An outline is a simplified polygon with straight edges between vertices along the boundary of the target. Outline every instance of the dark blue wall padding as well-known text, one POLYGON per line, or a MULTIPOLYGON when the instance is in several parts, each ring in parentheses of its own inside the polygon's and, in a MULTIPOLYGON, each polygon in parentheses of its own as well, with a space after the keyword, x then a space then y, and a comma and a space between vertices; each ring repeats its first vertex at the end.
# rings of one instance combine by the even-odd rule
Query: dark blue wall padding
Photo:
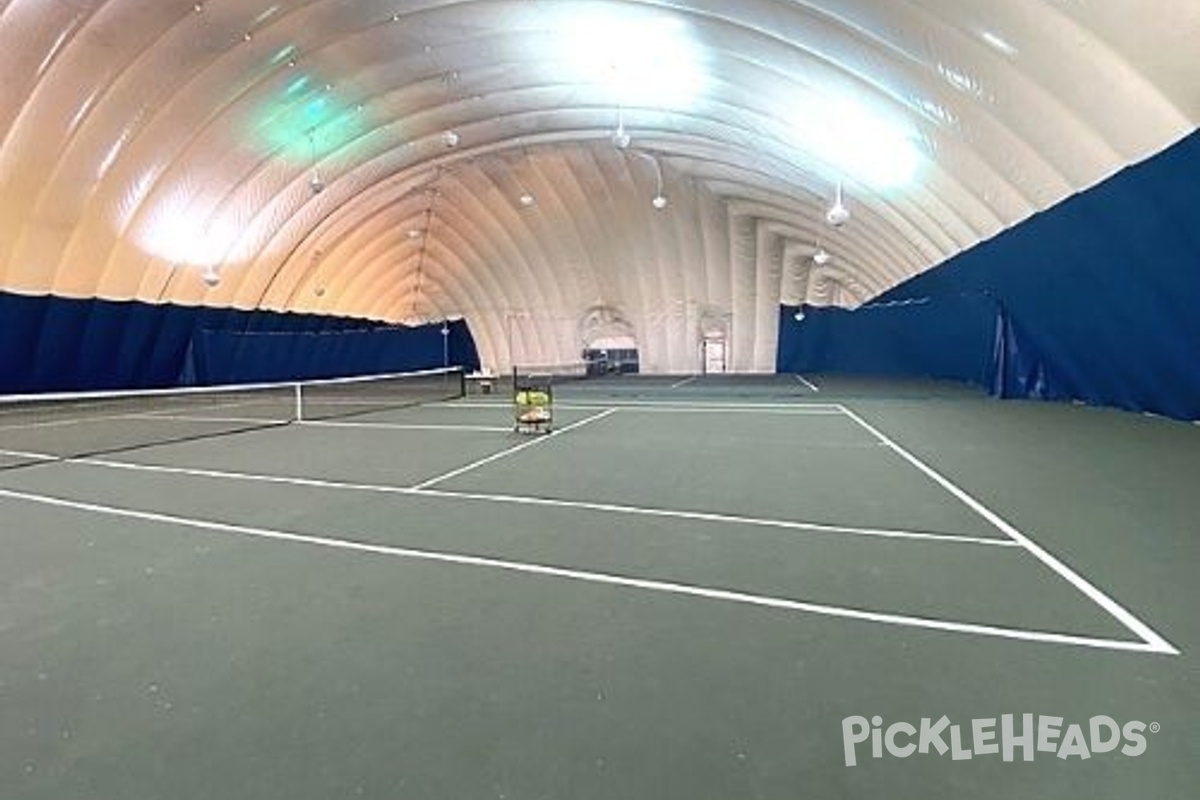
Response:
POLYGON ((286 380, 296 378, 322 378, 410 371, 446 365, 462 365, 472 369, 478 369, 478 360, 465 321, 447 323, 444 337, 441 324, 427 325, 415 328, 391 327, 321 331, 270 332, 260 331, 199 330, 194 338, 192 354, 195 382, 203 384, 241 383, 286 380))
POLYGON ((837 308, 784 307, 781 313, 781 334, 777 369, 782 372, 838 372, 896 377, 913 376, 960 380, 983 386, 990 385, 994 371, 992 361, 995 347, 997 306, 990 298, 976 296, 942 299, 931 298, 865 306, 855 311, 837 308), (803 320, 795 318, 798 311, 802 313, 803 320))
MULTIPOLYGON (((441 366, 443 362, 441 324, 407 328, 353 318, 214 308, 0 293, 0 394, 128 388, 157 388, 204 382, 227 382, 249 374, 284 379, 361 374, 382 366, 387 372, 441 366), (212 352, 225 348, 202 365, 197 365, 197 342, 204 340, 212 352), (239 337, 254 339, 267 336, 269 344, 229 345, 239 337), (313 337, 346 335, 338 349, 313 337), (225 345, 212 344, 223 337, 229 339, 225 345), (360 354, 355 344, 369 348, 360 354)), ((477 370, 479 361, 472 335, 465 321, 448 323, 449 364, 477 370)))
MULTIPOLYGON (((871 306, 889 309, 896 322, 885 331, 907 343, 918 343, 955 324, 908 313, 898 301, 925 299, 956 314, 965 298, 991 297, 996 335, 990 362, 992 392, 1001 396, 1080 401, 1189 419, 1200 418, 1200 143, 1200 133, 1194 133, 1176 145, 884 294, 871 306)), ((823 319, 821 312, 808 315, 804 323, 787 324, 788 310, 784 310, 778 366, 781 371, 814 371, 818 361, 826 371, 882 371, 886 374, 933 374, 944 362, 940 353, 917 359, 905 348, 902 359, 886 357, 893 345, 875 338, 883 333, 876 311, 869 308, 811 327, 808 318, 823 319), (862 363, 860 350, 874 348, 887 364, 862 363), (819 333, 828 352, 804 339, 819 333), (855 356, 843 361, 840 354, 849 351, 855 356)), ((981 371, 960 365, 959 379, 970 380, 981 371)))

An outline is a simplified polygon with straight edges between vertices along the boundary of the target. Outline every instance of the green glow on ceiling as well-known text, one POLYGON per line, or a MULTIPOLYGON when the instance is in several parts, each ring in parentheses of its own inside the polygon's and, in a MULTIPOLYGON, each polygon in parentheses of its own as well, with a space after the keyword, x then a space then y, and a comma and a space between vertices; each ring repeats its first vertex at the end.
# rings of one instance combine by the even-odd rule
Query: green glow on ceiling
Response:
POLYGON ((343 151, 349 144, 361 138, 369 128, 367 113, 359 106, 340 97, 334 88, 325 84, 305 73, 292 80, 272 103, 261 109, 254 120, 252 134, 255 140, 263 143, 273 154, 290 162, 307 166, 315 159, 320 160, 332 153, 343 151))

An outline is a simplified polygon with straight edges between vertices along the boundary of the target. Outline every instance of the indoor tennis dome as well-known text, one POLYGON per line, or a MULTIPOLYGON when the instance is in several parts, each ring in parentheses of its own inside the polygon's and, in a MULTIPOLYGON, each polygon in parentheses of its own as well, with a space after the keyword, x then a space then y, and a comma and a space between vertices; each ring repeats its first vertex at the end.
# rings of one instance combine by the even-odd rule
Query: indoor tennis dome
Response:
POLYGON ((584 349, 632 348, 643 372, 694 373, 706 368, 706 347, 720 343, 720 368, 738 372, 843 371, 956 378, 982 384, 997 394, 1077 400, 1190 418, 1200 417, 1200 287, 1198 3, 1172 0, 1132 3, 1044 0, 998 3, 933 0, 390 0, 0 0, 0 311, 6 343, 0 354, 0 392, 145 386, 245 376, 244 364, 215 368, 213 334, 309 334, 402 324, 409 367, 453 361, 499 372, 516 363, 576 362, 584 349))

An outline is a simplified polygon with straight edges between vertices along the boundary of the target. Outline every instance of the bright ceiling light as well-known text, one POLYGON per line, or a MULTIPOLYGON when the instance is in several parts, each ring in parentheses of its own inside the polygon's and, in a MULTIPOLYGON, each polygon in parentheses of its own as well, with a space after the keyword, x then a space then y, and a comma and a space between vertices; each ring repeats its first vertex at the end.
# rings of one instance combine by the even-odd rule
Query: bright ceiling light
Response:
POLYGON ((694 43, 685 22, 680 17, 599 3, 573 4, 562 10, 554 25, 553 41, 558 61, 568 65, 568 77, 573 81, 598 88, 603 94, 603 102, 626 107, 687 107, 705 88, 706 78, 699 47, 694 43))
POLYGON ((938 70, 947 83, 962 92, 978 97, 983 96, 983 86, 966 71, 943 63, 938 63, 938 70))
POLYGON ((794 116, 793 137, 797 146, 824 162, 835 171, 876 189, 901 188, 915 180, 924 159, 914 131, 863 103, 844 98, 815 97, 801 103, 794 116))
POLYGON ((957 119, 953 112, 945 106, 935 101, 925 98, 919 98, 913 101, 916 106, 924 116, 939 125, 945 127, 953 126, 957 124, 957 119))
POLYGON ((1009 56, 1014 56, 1018 54, 1017 48, 1002 37, 990 31, 984 31, 980 32, 980 37, 989 45, 995 49, 1009 56))
POLYGON ((812 257, 814 263, 819 266, 823 266, 829 263, 832 259, 831 254, 822 247, 819 247, 812 257))
POLYGON ((223 208, 216 210, 222 199, 218 196, 190 196, 186 188, 182 186, 168 196, 148 203, 147 212, 131 223, 135 226, 128 235, 143 251, 177 265, 213 268, 222 264, 239 263, 250 257, 249 243, 246 237, 245 217, 247 209, 223 208))

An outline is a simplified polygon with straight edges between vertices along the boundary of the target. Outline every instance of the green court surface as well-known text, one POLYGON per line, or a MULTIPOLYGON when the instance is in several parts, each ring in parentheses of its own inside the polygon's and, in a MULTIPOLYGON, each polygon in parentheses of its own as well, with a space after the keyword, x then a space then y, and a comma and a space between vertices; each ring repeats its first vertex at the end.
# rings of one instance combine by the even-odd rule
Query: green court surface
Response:
POLYGON ((993 401, 962 387, 794 376, 619 378, 561 386, 551 435, 518 435, 505 393, 67 459, 37 460, 40 433, 12 426, 0 435, 0 798, 78 798, 651 798, 1190 798, 1199 779, 1193 723, 1200 706, 1196 572, 1200 567, 1200 426, 1103 410, 993 401), (867 740, 847 766, 842 720, 880 716, 883 727, 949 717, 970 749, 972 721, 1008 716, 1062 717, 1062 729, 1102 716, 1147 725, 1145 752, 1005 760, 999 754, 874 756, 867 740))

